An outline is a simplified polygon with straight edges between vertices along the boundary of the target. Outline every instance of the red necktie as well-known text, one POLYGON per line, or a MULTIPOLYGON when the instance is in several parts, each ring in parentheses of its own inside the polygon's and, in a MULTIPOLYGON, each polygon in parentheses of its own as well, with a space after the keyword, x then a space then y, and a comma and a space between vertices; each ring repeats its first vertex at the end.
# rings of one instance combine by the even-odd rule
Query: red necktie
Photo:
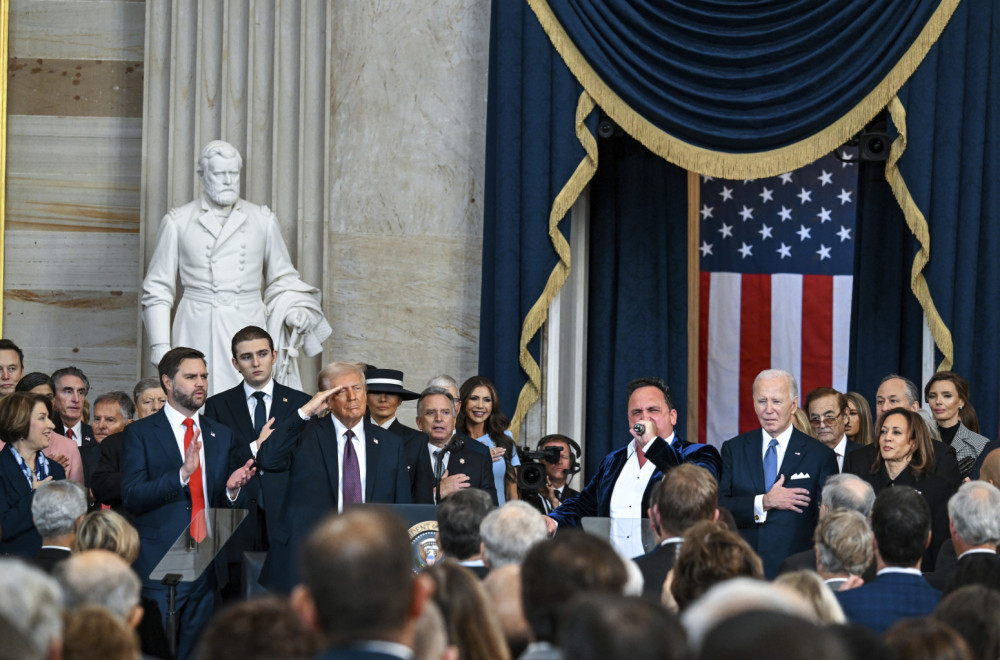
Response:
MULTIPOLYGON (((202 482, 202 470, 199 460, 199 465, 189 478, 189 485, 192 505, 190 534, 197 543, 204 540, 207 534, 204 514, 205 504, 202 482)), ((194 437, 193 420, 189 418, 182 421, 185 428, 184 444, 185 456, 194 437)))
POLYGON ((74 439, 75 434, 71 428, 66 429, 66 437, 70 439, 74 439))

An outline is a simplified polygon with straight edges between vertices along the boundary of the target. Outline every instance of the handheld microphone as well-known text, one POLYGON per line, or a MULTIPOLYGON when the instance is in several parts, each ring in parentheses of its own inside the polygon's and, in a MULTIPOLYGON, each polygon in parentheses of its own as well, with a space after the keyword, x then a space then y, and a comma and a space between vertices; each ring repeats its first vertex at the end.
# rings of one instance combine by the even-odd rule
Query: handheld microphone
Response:
POLYGON ((442 449, 442 453, 448 453, 450 452, 459 451, 464 448, 464 439, 456 433, 442 449))
POLYGON ((644 435, 645 431, 645 426, 643 422, 637 422, 633 427, 633 431, 639 435, 644 435))

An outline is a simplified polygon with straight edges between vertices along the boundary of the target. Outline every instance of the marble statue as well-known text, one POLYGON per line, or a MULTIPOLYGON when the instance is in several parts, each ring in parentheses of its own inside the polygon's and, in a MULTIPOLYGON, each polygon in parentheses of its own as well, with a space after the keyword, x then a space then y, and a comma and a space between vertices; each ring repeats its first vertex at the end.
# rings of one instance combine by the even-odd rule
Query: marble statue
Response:
POLYGON ((197 166, 203 192, 199 199, 168 211, 159 225, 155 249, 143 282, 142 313, 154 366, 172 346, 189 346, 205 352, 209 373, 209 395, 232 388, 242 380, 231 361, 231 337, 246 325, 264 326, 274 339, 279 356, 275 376, 283 385, 302 390, 296 358, 301 347, 308 356, 318 354, 331 329, 320 308, 320 290, 303 282, 292 263, 275 216, 269 209, 239 198, 242 159, 236 148, 218 139, 203 147, 197 166), (183 289, 171 326, 171 314, 177 295, 178 274, 183 289))

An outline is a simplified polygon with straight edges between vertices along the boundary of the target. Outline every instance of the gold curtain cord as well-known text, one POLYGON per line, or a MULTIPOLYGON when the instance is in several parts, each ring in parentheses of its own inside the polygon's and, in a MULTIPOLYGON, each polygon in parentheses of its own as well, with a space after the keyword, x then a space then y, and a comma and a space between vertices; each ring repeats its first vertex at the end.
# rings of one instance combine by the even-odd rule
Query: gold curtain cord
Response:
POLYGON ((548 311, 554 299, 565 283, 570 273, 570 246, 559 230, 559 224, 571 209, 596 172, 598 163, 598 149, 596 141, 584 122, 594 109, 596 103, 585 90, 579 97, 575 117, 575 128, 576 136, 586 153, 571 176, 555 198, 549 216, 549 235, 559 260, 551 272, 543 292, 524 318, 519 346, 519 363, 529 378, 519 394, 516 408, 511 420, 510 430, 516 442, 519 436, 519 430, 530 409, 541 397, 541 369, 526 347, 548 319, 548 311))
POLYGON ((885 176, 904 215, 907 224, 920 246, 912 265, 910 282, 912 291, 923 310, 936 345, 944 356, 938 370, 950 370, 953 366, 954 352, 952 335, 937 310, 922 271, 928 262, 930 254, 930 234, 928 224, 925 217, 913 199, 898 167, 898 163, 906 148, 907 138, 906 111, 898 97, 893 97, 888 107, 890 115, 898 133, 890 148, 890 153, 885 170, 885 176))
POLYGON ((654 153, 671 162, 690 171, 727 179, 748 179, 775 176, 806 165, 829 153, 853 137, 879 112, 891 101, 937 40, 961 0, 942 0, 911 46, 879 84, 856 106, 818 133, 791 145, 761 152, 734 154, 698 147, 672 136, 649 122, 619 97, 593 69, 560 25, 546 0, 527 0, 553 45, 572 73, 601 109, 626 132, 654 153))

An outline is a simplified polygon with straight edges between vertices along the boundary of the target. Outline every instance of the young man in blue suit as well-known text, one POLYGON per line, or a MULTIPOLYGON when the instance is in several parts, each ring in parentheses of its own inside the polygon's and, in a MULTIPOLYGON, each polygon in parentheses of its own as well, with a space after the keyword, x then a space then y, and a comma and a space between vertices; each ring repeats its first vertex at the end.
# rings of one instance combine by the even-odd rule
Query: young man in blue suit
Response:
POLYGON ((883 489, 876 498, 872 512, 875 558, 878 569, 877 577, 870 583, 854 589, 835 593, 849 621, 867 626, 881 635, 899 619, 929 616, 938 604, 941 594, 927 583, 920 570, 921 561, 931 537, 931 514, 929 506, 921 494, 907 485, 883 489))
MULTIPOLYGON (((230 472, 231 430, 197 414, 206 399, 208 373, 203 353, 194 349, 179 347, 168 351, 158 365, 160 381, 167 395, 167 404, 161 411, 127 426, 122 465, 122 490, 124 507, 134 516, 133 523, 140 535, 140 551, 134 567, 143 582, 143 595, 157 601, 161 613, 167 613, 167 588, 157 581, 150 580, 150 574, 171 546, 190 524, 194 542, 204 533, 204 509, 232 506, 242 488, 254 473, 250 461, 230 472)), ((178 637, 177 658, 191 658, 198 638, 214 607, 213 583, 214 571, 208 567, 195 582, 181 582, 177 587, 178 637)))
POLYGON ((722 474, 719 491, 719 504, 732 513, 742 536, 762 559, 766 576, 771 580, 777 575, 782 561, 790 555, 813 547, 813 533, 817 521, 819 497, 823 484, 830 475, 839 473, 836 455, 832 449, 792 427, 792 417, 798 406, 798 388, 794 377, 786 371, 774 369, 761 372, 753 383, 754 408, 762 427, 727 440, 722 447, 722 474))
MULTIPOLYGON (((718 451, 712 446, 684 441, 675 435, 674 430, 678 415, 668 387, 661 378, 645 377, 631 381, 627 387, 629 432, 633 438, 627 445, 607 455, 599 466, 596 474, 578 495, 565 501, 545 518, 551 534, 560 525, 579 527, 583 517, 594 516, 640 520, 650 508, 650 498, 653 487, 668 470, 681 464, 692 463, 708 470, 714 478, 719 479, 721 463, 718 451), (636 430, 637 425, 642 425, 642 433, 636 430)), ((631 556, 643 555, 644 551, 639 541, 631 550, 631 556)))
POLYGON ((408 660, 413 658, 413 640, 416 623, 433 591, 433 581, 426 575, 414 575, 412 571, 412 552, 406 527, 400 519, 384 509, 360 507, 351 509, 338 516, 329 516, 311 533, 303 545, 301 566, 302 584, 297 586, 291 597, 292 606, 307 625, 321 633, 327 647, 317 660, 408 660))
POLYGON ((312 418, 298 432, 299 421, 294 417, 286 418, 287 424, 275 424, 274 432, 261 446, 257 455, 258 467, 266 472, 288 471, 288 478, 280 514, 269 531, 270 547, 259 581, 268 589, 287 593, 298 582, 297 553, 299 543, 324 514, 345 510, 355 503, 411 503, 410 487, 402 441, 395 435, 365 420, 366 390, 363 365, 350 362, 335 362, 325 367, 319 374, 320 392, 303 408, 299 408, 299 416, 312 418), (330 416, 312 417, 323 408, 330 409, 330 416))
MULTIPOLYGON (((205 416, 226 425, 234 433, 233 460, 238 464, 255 459, 259 448, 276 422, 285 427, 298 416, 298 409, 306 405, 311 397, 305 393, 285 386, 273 380, 273 371, 277 357, 272 338, 265 329, 255 326, 247 326, 236 333, 231 340, 232 362, 244 381, 230 389, 208 397, 205 406, 205 416)), ((223 591, 224 600, 241 594, 240 583, 242 556, 245 551, 267 551, 268 545, 267 524, 276 525, 286 488, 287 472, 267 472, 259 469, 244 490, 248 516, 225 549, 229 565, 228 578, 231 586, 223 591)))

